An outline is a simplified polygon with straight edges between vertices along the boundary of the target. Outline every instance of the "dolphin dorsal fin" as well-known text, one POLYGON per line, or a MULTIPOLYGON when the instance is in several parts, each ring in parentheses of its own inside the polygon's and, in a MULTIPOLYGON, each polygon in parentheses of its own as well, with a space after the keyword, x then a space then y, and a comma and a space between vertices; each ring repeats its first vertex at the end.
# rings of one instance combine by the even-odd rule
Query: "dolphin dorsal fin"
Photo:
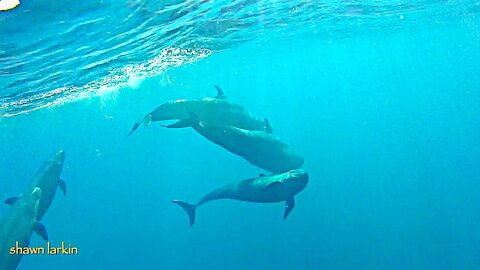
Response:
POLYGON ((264 119, 265 125, 265 132, 267 132, 269 134, 273 134, 273 130, 269 121, 268 118, 266 118, 264 119))
POLYGON ((217 92, 217 96, 214 98, 221 99, 227 99, 227 97, 224 93, 222 89, 217 85, 214 85, 215 89, 216 87, 217 92))

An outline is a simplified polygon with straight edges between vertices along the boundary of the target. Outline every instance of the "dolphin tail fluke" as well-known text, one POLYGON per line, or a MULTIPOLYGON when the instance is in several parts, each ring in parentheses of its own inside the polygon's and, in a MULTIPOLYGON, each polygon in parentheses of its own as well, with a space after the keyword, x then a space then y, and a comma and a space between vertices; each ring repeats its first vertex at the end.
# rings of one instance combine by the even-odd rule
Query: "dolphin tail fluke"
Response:
POLYGON ((193 226, 194 222, 195 222, 196 206, 188 203, 177 200, 173 200, 172 202, 179 205, 183 209, 184 209, 187 214, 189 218, 189 223, 190 227, 193 226))

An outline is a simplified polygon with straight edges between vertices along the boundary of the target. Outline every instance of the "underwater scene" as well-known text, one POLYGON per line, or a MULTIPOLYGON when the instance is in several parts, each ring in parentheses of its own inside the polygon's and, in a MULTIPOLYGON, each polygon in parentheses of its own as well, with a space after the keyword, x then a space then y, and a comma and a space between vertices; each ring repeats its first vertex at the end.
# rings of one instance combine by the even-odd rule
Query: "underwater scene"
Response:
POLYGON ((0 0, 0 223, 0 270, 21 269, 166 269, 171 270, 318 269, 480 269, 480 2, 468 0, 362 1, 196 0, 58 1, 0 0))

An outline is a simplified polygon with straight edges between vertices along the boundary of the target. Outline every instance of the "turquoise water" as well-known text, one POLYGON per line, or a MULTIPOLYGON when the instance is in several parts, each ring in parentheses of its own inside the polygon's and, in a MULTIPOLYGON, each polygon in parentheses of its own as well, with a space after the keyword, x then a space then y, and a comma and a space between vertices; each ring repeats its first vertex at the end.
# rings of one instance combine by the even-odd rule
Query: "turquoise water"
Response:
MULTIPOLYGON (((359 2, 355 1, 299 2, 214 1, 110 2, 67 2, 48 4, 23 2, 17 9, 0 13, 0 195, 2 199, 21 193, 42 163, 59 149, 67 151, 62 178, 67 182, 68 196, 58 193, 43 221, 53 244, 63 241, 79 247, 79 255, 25 255, 18 269, 480 269, 480 83, 480 5, 474 1, 359 2), (133 123, 166 100, 215 96, 213 85, 221 85, 230 101, 241 104, 261 118, 268 117, 276 134, 303 156, 310 180, 306 189, 296 196, 296 206, 287 220, 282 221, 284 203, 262 204, 224 200, 210 203, 198 208, 196 224, 190 228, 184 211, 170 202, 173 198, 193 202, 217 186, 266 173, 200 136, 190 128, 169 130, 155 124, 126 137, 133 123)), ((30 246, 41 246, 45 242, 34 233, 30 246)), ((0 206, 0 214, 6 214, 8 206, 0 206)))

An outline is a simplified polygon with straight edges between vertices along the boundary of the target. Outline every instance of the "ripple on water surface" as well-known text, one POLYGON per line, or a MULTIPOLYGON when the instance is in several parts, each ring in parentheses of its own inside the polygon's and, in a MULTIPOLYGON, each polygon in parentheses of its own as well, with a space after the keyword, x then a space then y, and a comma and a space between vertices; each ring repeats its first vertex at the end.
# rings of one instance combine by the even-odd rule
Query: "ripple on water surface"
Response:
POLYGON ((258 1, 254 0, 188 1, 179 0, 147 1, 133 0, 123 1, 80 1, 66 0, 50 2, 38 1, 23 2, 14 9, 0 13, 0 116, 10 116, 101 93, 103 89, 115 89, 131 80, 156 75, 169 68, 194 62, 213 53, 234 47, 244 42, 260 37, 266 40, 307 32, 319 38, 331 39, 348 37, 367 30, 404 27, 426 20, 434 20, 446 15, 451 16, 473 14, 479 10, 477 1, 344 1, 258 1))

